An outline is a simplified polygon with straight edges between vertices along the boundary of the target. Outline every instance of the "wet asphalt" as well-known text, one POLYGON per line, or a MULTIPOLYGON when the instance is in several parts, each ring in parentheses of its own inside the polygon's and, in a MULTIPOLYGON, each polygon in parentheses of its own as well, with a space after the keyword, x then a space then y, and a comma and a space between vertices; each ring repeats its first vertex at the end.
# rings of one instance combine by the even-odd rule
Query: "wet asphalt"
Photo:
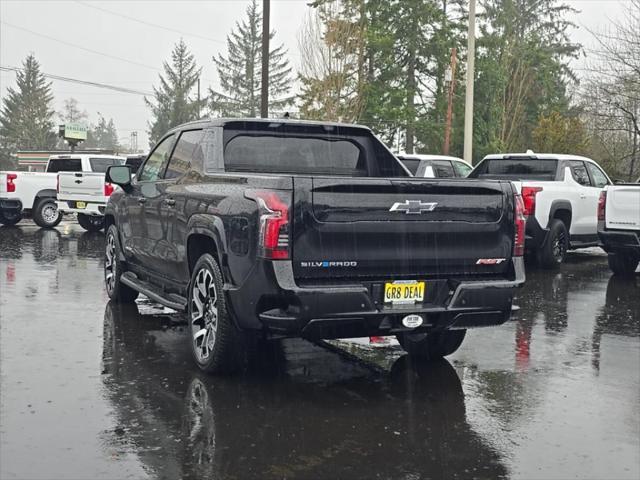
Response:
POLYGON ((375 347, 363 342, 334 342, 316 345, 298 339, 275 342, 245 374, 231 378, 209 377, 198 372, 191 361, 183 317, 142 299, 135 308, 109 305, 102 278, 104 235, 85 233, 77 225, 64 221, 56 230, 43 230, 25 222, 17 227, 0 227, 0 478, 47 478, 118 479, 131 478, 282 479, 559 478, 636 479, 640 477, 640 276, 623 280, 610 275, 604 254, 598 249, 573 253, 560 271, 550 272, 528 268, 527 284, 519 296, 519 318, 502 326, 470 331, 461 349, 446 361, 414 365, 394 344, 375 347))

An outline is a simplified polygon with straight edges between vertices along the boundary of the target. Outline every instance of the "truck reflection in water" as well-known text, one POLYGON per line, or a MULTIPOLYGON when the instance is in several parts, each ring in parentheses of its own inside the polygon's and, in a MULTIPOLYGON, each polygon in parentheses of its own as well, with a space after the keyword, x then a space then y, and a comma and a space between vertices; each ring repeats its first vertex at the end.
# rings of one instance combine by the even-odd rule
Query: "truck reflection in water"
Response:
POLYGON ((244 376, 230 378, 205 376, 194 368, 186 344, 187 329, 180 317, 161 314, 141 314, 136 306, 127 307, 107 304, 104 321, 103 380, 107 396, 114 407, 118 428, 104 433, 105 448, 114 456, 135 454, 145 465, 150 474, 158 478, 374 478, 451 478, 455 476, 497 478, 508 476, 498 453, 487 445, 467 423, 463 390, 456 370, 446 361, 429 364, 415 364, 403 355, 388 370, 353 361, 345 355, 296 339, 273 344, 244 376))

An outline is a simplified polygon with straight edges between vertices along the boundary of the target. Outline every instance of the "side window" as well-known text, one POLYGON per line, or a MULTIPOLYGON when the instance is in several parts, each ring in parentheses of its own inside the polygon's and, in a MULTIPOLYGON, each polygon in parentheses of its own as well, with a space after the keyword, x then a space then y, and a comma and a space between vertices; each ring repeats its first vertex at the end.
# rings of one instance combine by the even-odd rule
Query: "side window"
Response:
POLYGON ((138 182, 149 182, 156 181, 159 179, 162 167, 166 165, 166 161, 171 151, 175 135, 170 135, 163 140, 156 147, 152 153, 148 157, 142 168, 138 177, 138 182))
POLYGON ((433 168, 434 169, 436 178, 449 178, 455 176, 453 168, 450 161, 446 160, 437 160, 432 162, 433 168))
POLYGON ((170 179, 182 177, 193 168, 200 172, 203 171, 204 156, 203 147, 204 130, 192 130, 183 132, 180 136, 170 160, 164 176, 165 179, 170 179))
POLYGON ((601 188, 605 187, 609 183, 606 176, 599 167, 594 164, 587 162, 586 164, 592 179, 594 187, 601 188))
POLYGON ((457 176, 460 177, 467 177, 467 175, 471 172, 472 168, 467 164, 463 162, 457 161, 452 161, 453 167, 457 176))
POLYGON ((572 175, 575 181, 584 186, 591 186, 591 184, 584 162, 575 160, 568 162, 571 169, 572 175))

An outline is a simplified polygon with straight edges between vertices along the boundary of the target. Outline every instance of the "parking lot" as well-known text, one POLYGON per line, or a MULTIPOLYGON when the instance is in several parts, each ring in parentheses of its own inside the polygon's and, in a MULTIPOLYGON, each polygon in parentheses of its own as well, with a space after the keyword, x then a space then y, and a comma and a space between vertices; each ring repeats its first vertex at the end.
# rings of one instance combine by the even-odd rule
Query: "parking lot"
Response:
POLYGON ((603 251, 593 249, 570 253, 566 264, 556 271, 528 269, 526 285, 517 298, 521 309, 516 319, 498 328, 470 330, 463 347, 446 361, 413 365, 396 345, 371 346, 366 342, 333 342, 316 345, 299 339, 277 342, 261 354, 264 358, 242 375, 228 378, 200 374, 189 355, 184 318, 141 298, 135 308, 109 305, 102 278, 104 234, 83 232, 75 223, 64 222, 57 229, 45 230, 27 222, 17 227, 0 227, 0 343, 1 359, 0 478, 470 478, 639 478, 640 463, 640 277, 624 279, 611 276, 603 251))

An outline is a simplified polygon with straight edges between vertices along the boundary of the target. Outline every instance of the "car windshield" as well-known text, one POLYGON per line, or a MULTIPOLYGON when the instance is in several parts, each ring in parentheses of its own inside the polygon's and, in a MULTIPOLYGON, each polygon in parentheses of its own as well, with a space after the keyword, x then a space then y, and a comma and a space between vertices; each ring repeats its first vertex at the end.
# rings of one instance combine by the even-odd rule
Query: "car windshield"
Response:
POLYGON ((508 158, 502 159, 486 159, 468 176, 472 178, 502 178, 514 180, 527 180, 550 181, 555 180, 558 162, 556 159, 508 158))

